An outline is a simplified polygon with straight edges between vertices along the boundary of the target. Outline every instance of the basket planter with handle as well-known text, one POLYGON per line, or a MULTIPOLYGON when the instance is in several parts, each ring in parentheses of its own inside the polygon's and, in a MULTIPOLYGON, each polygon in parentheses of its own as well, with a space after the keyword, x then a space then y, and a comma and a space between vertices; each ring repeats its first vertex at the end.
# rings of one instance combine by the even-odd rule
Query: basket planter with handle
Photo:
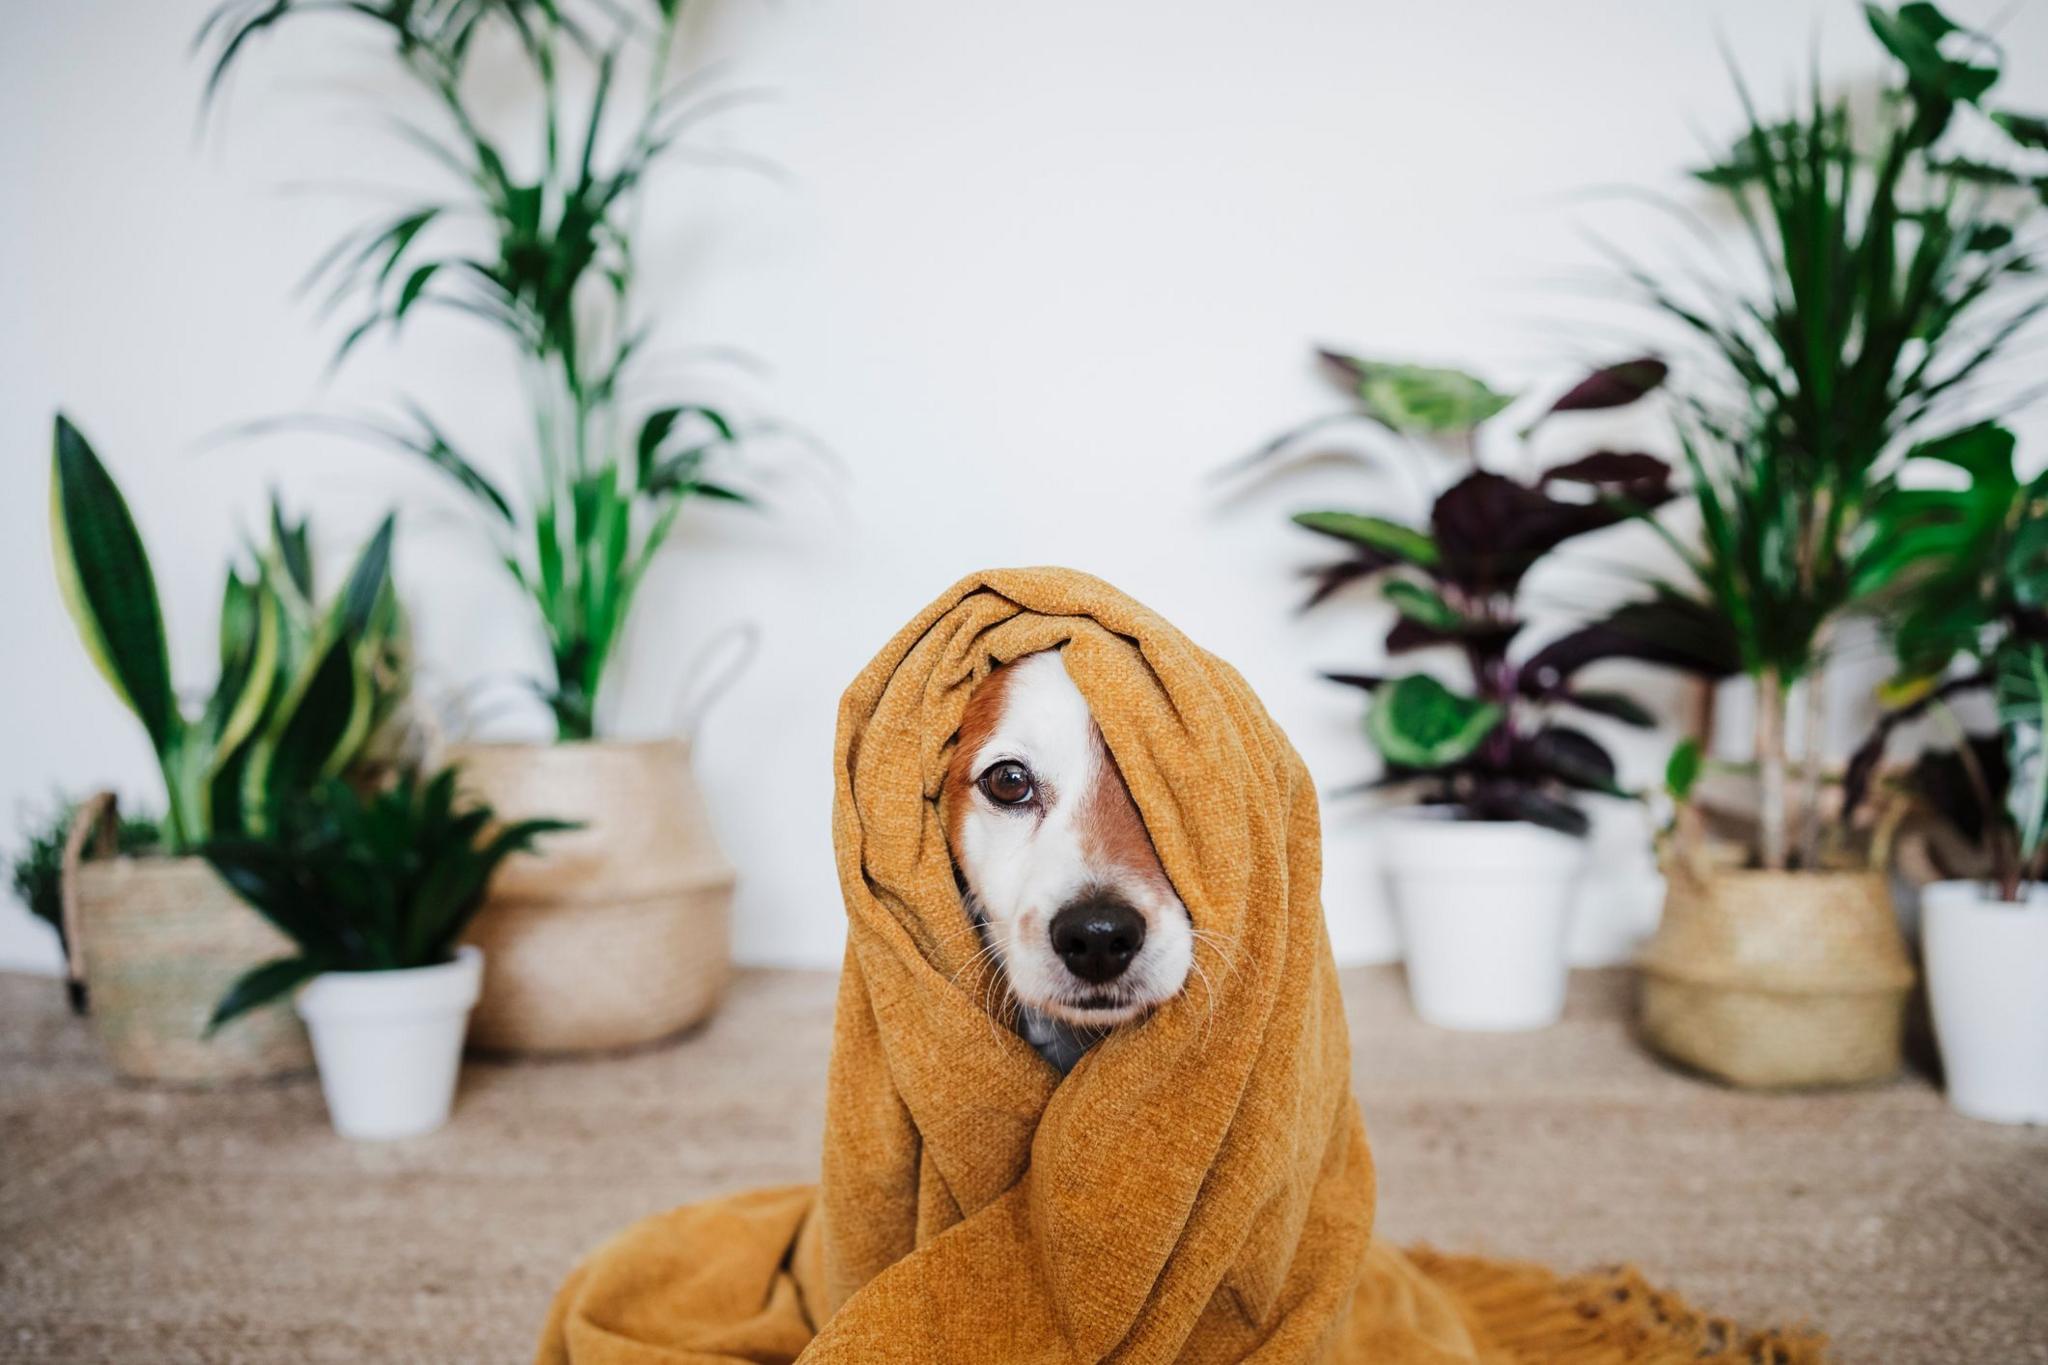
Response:
POLYGON ((699 1023, 715 1009, 730 974, 730 915, 735 875, 715 839, 683 739, 542 744, 464 744, 453 747, 464 789, 510 821, 544 813, 578 821, 582 828, 555 836, 541 857, 517 860, 498 875, 467 937, 485 953, 484 981, 468 1035, 471 1046, 488 1051, 557 1053, 627 1046, 665 1038, 699 1023))
POLYGON ((1667 861, 1668 894, 1661 926, 1641 957, 1641 1026, 1645 1039, 1664 1056, 1738 1086, 1763 1089, 1849 1085, 1882 1081, 1900 1070, 1904 1005, 1915 978, 1882 874, 1871 872, 1775 872, 1712 866, 1676 855, 1667 861))
POLYGON ((72 978, 87 985, 91 1020, 117 1073, 134 1080, 200 1085, 274 1078, 311 1071, 313 1060, 305 1030, 287 1002, 255 1010, 207 1037, 206 1024, 221 996, 250 968, 290 953, 290 942, 234 894, 203 859, 195 857, 88 857, 113 845, 114 797, 104 792, 81 804, 66 847, 62 891, 72 978))

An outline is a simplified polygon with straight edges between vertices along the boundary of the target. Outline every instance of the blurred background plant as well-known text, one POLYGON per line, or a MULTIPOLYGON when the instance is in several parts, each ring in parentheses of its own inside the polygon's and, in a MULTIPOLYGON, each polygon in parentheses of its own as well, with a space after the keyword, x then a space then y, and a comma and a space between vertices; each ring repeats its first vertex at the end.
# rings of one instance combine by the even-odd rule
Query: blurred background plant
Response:
POLYGON ((283 806, 326 777, 369 770, 397 761, 410 741, 406 711, 411 655, 407 626, 388 575, 394 523, 386 517, 331 602, 320 606, 307 524, 291 522, 273 501, 268 547, 251 553, 252 565, 230 568, 223 591, 218 680, 203 706, 189 709, 179 703, 149 557, 120 490, 81 433, 61 414, 55 424, 51 511, 53 548, 59 586, 87 652, 120 699, 142 721, 165 784, 165 813, 159 825, 163 852, 191 854, 216 835, 263 832, 283 806))
POLYGON ((647 570, 691 498, 746 504, 751 497, 718 477, 717 462, 737 452, 743 435, 722 409, 699 401, 639 398, 634 382, 653 330, 636 294, 636 206, 652 172, 693 152, 682 136, 743 93, 709 88, 702 77, 670 78, 682 0, 596 0, 574 5, 550 0, 233 0, 214 11, 198 40, 212 55, 209 100, 253 40, 282 23, 315 16, 379 29, 400 68, 438 114, 436 127, 391 114, 393 137, 447 173, 450 196, 374 220, 330 248, 308 279, 364 311, 337 347, 337 364, 365 335, 399 328, 418 308, 448 309, 497 329, 518 348, 535 435, 526 496, 515 501, 487 478, 419 403, 407 401, 398 418, 340 422, 339 426, 419 456, 457 482, 486 521, 504 567, 532 602, 547 641, 553 677, 536 685, 563 741, 592 738, 602 685, 647 570), (537 148, 513 147, 489 134, 487 112, 473 91, 477 53, 508 34, 524 61, 542 110, 537 148), (628 66, 641 68, 646 97, 629 109, 619 89, 628 66), (486 228, 487 250, 472 250, 478 224, 486 228))
POLYGON ((1890 540, 1880 508, 1901 496, 1903 468, 1991 410, 2007 411, 2025 398, 1987 392, 1987 379, 2048 302, 2037 268, 2044 178, 1953 150, 1994 140, 2008 162, 2048 147, 2043 121, 1988 107, 2001 56, 1989 36, 1963 31, 1928 3, 1889 9, 1866 6, 1868 25, 1895 62, 1873 119, 1860 121, 1846 102, 1813 89, 1805 106, 1780 120, 1761 113, 1738 78, 1747 124, 1729 155, 1696 176, 1739 221, 1754 257, 1749 284, 1728 268, 1655 270, 1615 253, 1641 294, 1688 339, 1681 435, 1698 540, 1664 531, 1684 570, 1683 581, 1657 584, 1657 600, 1625 607, 1608 627, 1641 642, 1639 656, 1686 668, 1667 648, 1701 607, 1722 624, 1757 690, 1755 860, 1769 870, 1858 860, 1824 807, 1823 696, 1819 681, 1847 618, 1875 610, 1915 552, 1890 540), (1796 794, 1788 747, 1789 710, 1802 683, 1806 710, 1796 794))
POLYGON ((457 941, 483 902, 492 875, 507 856, 531 849, 540 835, 576 827, 553 819, 529 819, 495 826, 492 807, 458 797, 456 769, 449 767, 427 778, 406 769, 387 787, 363 790, 335 778, 289 806, 268 836, 218 838, 206 845, 205 856, 229 887, 295 943, 296 954, 256 966, 239 979, 215 1009, 209 1030, 284 995, 324 972, 390 971, 439 965, 451 959, 457 941))
MULTIPOLYGON (((1518 597, 1524 576, 1564 541, 1642 515, 1671 497, 1669 465, 1646 453, 1602 451, 1545 469, 1527 482, 1472 468, 1434 498, 1426 526, 1413 526, 1356 511, 1320 510, 1297 514, 1295 524, 1348 545, 1348 557, 1312 570, 1311 608, 1353 583, 1373 579, 1399 615, 1383 643, 1388 656, 1455 648, 1467 668, 1469 691, 1454 690, 1431 674, 1330 673, 1327 678, 1373 695, 1364 728, 1387 767, 1369 787, 1456 809, 1463 818, 1487 821, 1519 820, 1582 835, 1591 823, 1576 799, 1585 792, 1624 796, 1608 749, 1584 731, 1551 718, 1562 707, 1638 726, 1653 725, 1653 716, 1624 693, 1578 688, 1573 679, 1582 666, 1607 655, 1608 634, 1577 632, 1532 653, 1512 652, 1525 623, 1518 597)), ((1460 446, 1470 466, 1480 427, 1500 417, 1516 399, 1461 370, 1370 360, 1324 351, 1323 364, 1353 398, 1353 407, 1293 429, 1252 455, 1247 466, 1270 461, 1310 432, 1342 422, 1366 420, 1399 437, 1420 468, 1422 442, 1460 446)), ((1667 370, 1659 360, 1643 357, 1596 370, 1555 400, 1522 436, 1553 414, 1625 407, 1661 386, 1667 370)), ((1696 621, 1703 649, 1712 638, 1711 621, 1696 621)))
POLYGON ((1962 473, 1962 486, 1893 487, 1873 508, 1876 556, 1887 558, 1885 604, 1898 667, 1884 694, 1891 705, 1848 765, 1844 807, 1853 818, 1870 790, 1893 732, 1908 722, 1931 716, 1946 743, 1920 755, 1896 785, 1930 815, 1945 822, 1969 846, 1980 851, 2003 900, 2018 902, 2048 860, 2048 474, 2023 481, 2015 467, 2015 438, 2004 428, 1986 422, 1914 448, 1905 468, 1929 463, 1962 473), (1954 707, 1959 697, 1975 693, 1992 697, 1999 727, 1993 736, 1972 733, 1954 707))
MULTIPOLYGON (((34 916, 50 926, 57 937, 60 950, 68 948, 63 912, 63 878, 64 852, 78 812, 78 802, 59 795, 45 809, 26 818, 21 829, 22 845, 9 866, 13 894, 34 916)), ((121 813, 115 821, 115 852, 132 857, 158 848, 162 834, 154 817, 121 813)), ((85 1012, 85 983, 75 979, 66 981, 73 1012, 85 1012)))

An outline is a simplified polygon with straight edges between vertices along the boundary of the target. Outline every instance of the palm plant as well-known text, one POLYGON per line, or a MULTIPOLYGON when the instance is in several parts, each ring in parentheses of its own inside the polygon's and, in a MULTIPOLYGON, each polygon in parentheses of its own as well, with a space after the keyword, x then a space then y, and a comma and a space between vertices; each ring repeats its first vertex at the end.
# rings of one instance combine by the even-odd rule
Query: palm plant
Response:
MULTIPOLYGON (((1680 624, 1674 613, 1704 605, 1728 627, 1758 693, 1759 862, 1770 869, 1821 861, 1819 714, 1811 714, 1797 811, 1786 739, 1790 692, 1803 681, 1811 707, 1840 622, 1875 605, 1899 564, 1873 512, 1896 489, 1906 450, 1973 423, 1975 382, 2048 303, 2036 276, 2040 186, 1991 165, 1948 156, 1944 136, 1964 109, 1978 113, 1999 75, 1991 40, 1964 32, 1926 3, 1865 10, 1872 30, 1898 63, 1874 130, 1860 129, 1846 105, 1813 92, 1805 108, 1782 121, 1766 119, 1742 89, 1747 126, 1731 155, 1699 175, 1741 220, 1763 282, 1755 287, 1701 278, 1678 286, 1629 261, 1624 266, 1650 302, 1700 345, 1707 373, 1719 373, 1736 402, 1693 393, 1681 435, 1700 535, 1697 545, 1666 532, 1693 582, 1659 586, 1659 601, 1636 605, 1605 627, 1618 653, 1646 653, 1680 624)), ((2023 148, 2047 145, 2038 119, 1996 113, 1987 120, 2023 148)))
POLYGON ((170 854, 190 853, 215 835, 267 828, 280 806, 323 778, 354 769, 381 752, 400 719, 409 673, 406 628, 388 577, 393 523, 388 516, 365 547, 341 590, 325 608, 317 603, 307 528, 272 506, 272 545, 247 578, 231 567, 222 600, 218 681, 204 707, 188 714, 174 689, 165 632, 148 555, 119 489, 79 430, 61 415, 56 419, 51 508, 52 536, 58 582, 86 650, 116 693, 144 725, 167 789, 162 841, 170 854))
POLYGON ((209 1027, 215 1029, 240 1014, 283 996, 320 973, 398 970, 444 963, 481 904, 494 871, 509 855, 530 849, 541 835, 575 826, 540 818, 492 827, 492 808, 458 800, 455 769, 447 768, 427 780, 408 769, 387 789, 362 792, 337 778, 290 806, 269 837, 217 839, 204 854, 229 887, 297 944, 295 955, 258 966, 238 980, 217 1007, 209 1027))
POLYGON ((534 475, 523 503, 507 497, 415 402, 399 418, 347 422, 345 426, 423 459, 455 481, 483 515, 503 566, 532 602, 547 640, 553 677, 539 688, 564 740, 592 737, 603 681, 650 563, 669 538, 682 507, 693 497, 745 504, 749 497, 713 476, 712 461, 739 445, 733 422, 714 406, 672 399, 628 405, 627 391, 651 332, 635 310, 635 207, 651 171, 681 150, 680 135, 727 98, 666 75, 680 17, 681 0, 655 0, 645 13, 603 0, 576 7, 553 0, 230 0, 213 13, 199 39, 213 51, 209 98, 257 35, 305 15, 370 25, 383 34, 399 67, 438 112, 439 127, 396 118, 393 135, 447 172, 452 195, 367 224, 332 247, 312 271, 337 303, 354 298, 363 313, 338 345, 337 361, 374 331, 395 331, 418 309, 443 309, 489 324, 512 341, 520 353, 534 429, 534 475), (494 31, 514 35, 542 104, 539 146, 523 157, 493 140, 466 80, 482 38, 494 31), (618 76, 635 57, 647 63, 649 96, 636 112, 619 111, 618 76), (591 78, 587 101, 573 109, 571 71, 580 65, 591 78), (468 250, 464 232, 486 227, 492 248, 468 250))
MULTIPOLYGON (((1322 603, 1347 584, 1372 579, 1399 614, 1383 645, 1389 656, 1448 647, 1461 656, 1471 683, 1462 692, 1421 671, 1398 677, 1342 671, 1325 677, 1373 695, 1364 729, 1387 766, 1374 788, 1411 792, 1425 804, 1453 806, 1467 819, 1525 821, 1579 835, 1591 824, 1576 800, 1582 792, 1622 795, 1611 754, 1586 732, 1555 719, 1560 707, 1644 726, 1653 718, 1625 694, 1580 688, 1573 675, 1597 654, 1582 635, 1570 657, 1550 649, 1515 652, 1524 623, 1518 598, 1524 577, 1541 559, 1569 539, 1620 523, 1669 499, 1671 470, 1648 454, 1602 451, 1549 468, 1529 483, 1474 468, 1435 497, 1426 526, 1412 526, 1361 512, 1322 509, 1295 515, 1296 525, 1347 544, 1349 556, 1310 571, 1316 585, 1306 605, 1322 603)), ((1478 428, 1503 413, 1513 400, 1461 370, 1370 361, 1324 351, 1323 361, 1352 395, 1355 408, 1293 429, 1253 457, 1270 459, 1310 429, 1361 418, 1408 438, 1461 440, 1472 449, 1478 428)), ((1620 407, 1634 402, 1662 384, 1663 363, 1647 357, 1599 369, 1558 398, 1544 414, 1620 407)))

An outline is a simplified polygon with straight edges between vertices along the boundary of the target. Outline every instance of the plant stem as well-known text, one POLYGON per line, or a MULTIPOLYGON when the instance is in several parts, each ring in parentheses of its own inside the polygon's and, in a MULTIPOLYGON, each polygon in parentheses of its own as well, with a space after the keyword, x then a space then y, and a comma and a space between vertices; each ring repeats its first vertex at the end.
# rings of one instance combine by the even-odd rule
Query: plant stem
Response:
POLYGON ((1757 677, 1756 750, 1760 780, 1759 853, 1763 868, 1780 872, 1787 867, 1787 822, 1786 799, 1787 774, 1785 728, 1787 701, 1783 677, 1775 667, 1763 670, 1757 677))
POLYGON ((1799 865, 1808 870, 1815 870, 1819 865, 1820 844, 1825 824, 1820 809, 1824 760, 1825 686, 1825 665, 1818 662, 1803 680, 1805 706, 1799 819, 1801 823, 1799 865))

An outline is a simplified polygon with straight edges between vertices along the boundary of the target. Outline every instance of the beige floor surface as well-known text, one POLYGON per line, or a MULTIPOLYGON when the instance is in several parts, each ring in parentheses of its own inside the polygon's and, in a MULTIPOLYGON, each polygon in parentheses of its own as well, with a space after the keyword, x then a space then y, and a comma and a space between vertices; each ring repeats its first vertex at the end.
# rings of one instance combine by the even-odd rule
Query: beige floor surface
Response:
MULTIPOLYGON (((312 1080, 213 1094, 117 1085, 51 982, 0 976, 0 1362, 464 1364, 523 1360, 553 1283, 578 1252, 637 1214, 747 1185, 811 1179, 817 1165, 834 980, 824 974, 745 972, 714 1023, 674 1045, 595 1060, 470 1065, 452 1125, 433 1137, 385 1146, 354 1146, 331 1136, 312 1080)), ((1756 1319, 1814 1320, 1834 1333, 1842 1360, 1890 1365, 2020 1365, 2048 1361, 2048 1133, 1960 1119, 1919 1079, 1853 1093, 1785 1097, 1735 1093, 1670 1073, 1629 1041, 1624 973, 1580 973, 1565 1023, 1542 1034, 1494 1038, 1429 1031, 1408 1013, 1396 970, 1346 972, 1359 1088, 1379 1165, 1385 1235, 1579 1266, 1631 1258, 1702 1305, 1756 1319)))

